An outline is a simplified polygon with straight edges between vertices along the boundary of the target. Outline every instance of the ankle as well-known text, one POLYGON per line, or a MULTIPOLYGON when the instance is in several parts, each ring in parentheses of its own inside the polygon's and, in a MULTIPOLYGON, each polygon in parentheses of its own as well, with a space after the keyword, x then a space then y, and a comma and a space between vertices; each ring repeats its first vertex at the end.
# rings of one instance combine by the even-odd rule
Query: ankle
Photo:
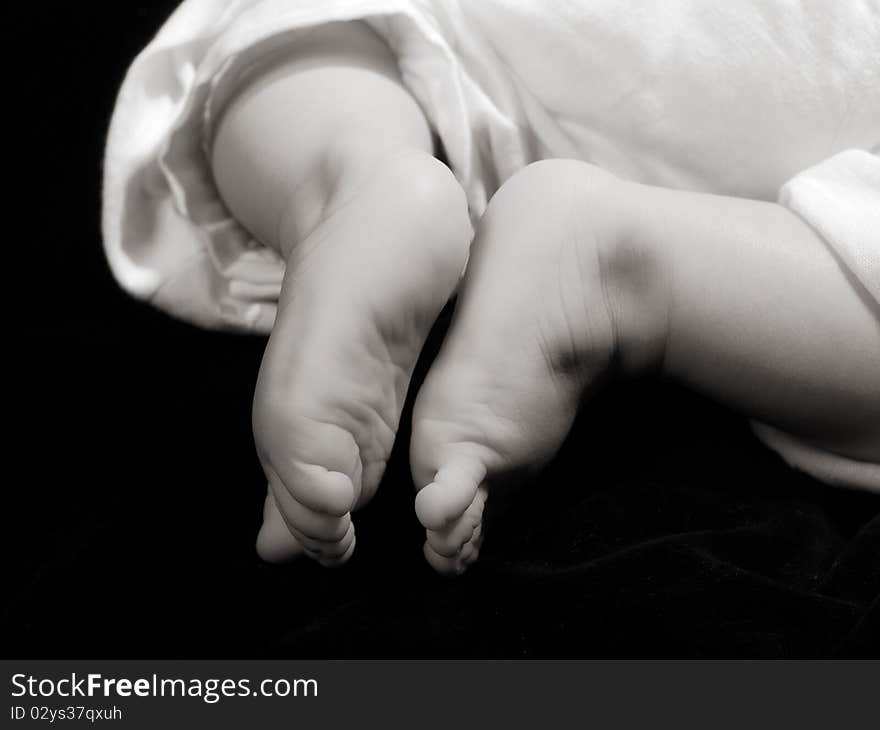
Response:
POLYGON ((658 244, 646 212, 645 186, 618 180, 599 191, 603 198, 596 207, 604 212, 603 234, 596 238, 601 284, 606 297, 615 332, 616 359, 623 375, 634 376, 663 372, 668 335, 672 285, 671 254, 658 244))

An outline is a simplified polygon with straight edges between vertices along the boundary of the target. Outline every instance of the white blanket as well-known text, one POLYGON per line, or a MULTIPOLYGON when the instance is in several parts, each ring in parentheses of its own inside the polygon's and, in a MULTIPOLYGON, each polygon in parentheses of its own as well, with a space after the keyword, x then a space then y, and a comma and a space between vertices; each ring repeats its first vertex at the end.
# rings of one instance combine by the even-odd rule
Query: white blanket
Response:
MULTIPOLYGON (((689 0, 186 0, 132 64, 118 97, 106 150, 103 219, 104 244, 114 273, 126 289, 173 314, 203 326, 267 332, 272 326, 284 263, 232 220, 215 191, 206 151, 216 110, 244 67, 313 25, 336 20, 364 19, 385 39, 397 57, 403 78, 444 145, 450 165, 465 188, 475 220, 491 194, 508 177, 530 161, 550 157, 580 158, 632 180, 670 187, 779 201, 799 214, 827 239, 860 288, 880 303, 880 1, 740 0, 728 3, 689 0)), ((786 437, 763 430, 760 435, 794 463, 824 479, 880 489, 880 466, 843 461, 790 443, 786 437)))

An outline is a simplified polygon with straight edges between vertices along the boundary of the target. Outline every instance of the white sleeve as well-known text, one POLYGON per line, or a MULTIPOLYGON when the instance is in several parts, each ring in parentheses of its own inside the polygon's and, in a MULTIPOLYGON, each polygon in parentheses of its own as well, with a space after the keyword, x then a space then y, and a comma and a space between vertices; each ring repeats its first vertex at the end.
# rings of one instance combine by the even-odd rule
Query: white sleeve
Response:
MULTIPOLYGON (((842 152, 796 175, 782 186, 778 199, 780 203, 799 215, 822 236, 844 265, 860 283, 880 308, 880 157, 874 152, 852 149, 842 152)), ((880 118, 877 123, 880 130, 880 118)))
MULTIPOLYGON (((852 149, 842 152, 800 173, 784 184, 779 193, 779 202, 797 214, 822 236, 843 266, 851 275, 853 286, 861 288, 877 315, 880 329, 880 158, 875 147, 873 152, 852 149)), ((778 452, 789 464, 826 482, 843 486, 858 487, 880 492, 880 464, 847 459, 818 449, 766 425, 754 423, 754 431, 766 444, 778 452)), ((877 386, 880 390, 880 372, 877 372, 877 386)))

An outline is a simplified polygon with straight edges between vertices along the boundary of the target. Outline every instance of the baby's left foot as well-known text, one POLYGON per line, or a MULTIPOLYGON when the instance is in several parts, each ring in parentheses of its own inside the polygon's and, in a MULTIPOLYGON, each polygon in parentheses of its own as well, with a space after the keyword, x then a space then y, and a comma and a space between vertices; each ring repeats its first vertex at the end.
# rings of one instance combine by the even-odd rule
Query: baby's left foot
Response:
POLYGON ((452 327, 416 401, 411 449, 417 515, 428 532, 424 555, 439 573, 460 573, 477 558, 482 538, 482 509, 491 488, 500 482, 524 480, 553 457, 567 436, 582 396, 614 372, 636 372, 659 364, 664 349, 669 279, 665 259, 626 235, 624 215, 638 189, 586 163, 558 160, 533 164, 509 180, 493 198, 480 224, 452 327))
POLYGON ((448 168, 424 152, 404 151, 374 163, 350 192, 338 193, 341 201, 305 240, 284 239, 290 252, 277 317, 263 360, 254 399, 254 437, 270 485, 256 549, 269 562, 281 562, 304 552, 325 566, 340 565, 349 559, 355 546, 355 531, 350 512, 368 503, 377 489, 390 454, 413 369, 428 332, 459 281, 472 234, 464 193, 448 168))

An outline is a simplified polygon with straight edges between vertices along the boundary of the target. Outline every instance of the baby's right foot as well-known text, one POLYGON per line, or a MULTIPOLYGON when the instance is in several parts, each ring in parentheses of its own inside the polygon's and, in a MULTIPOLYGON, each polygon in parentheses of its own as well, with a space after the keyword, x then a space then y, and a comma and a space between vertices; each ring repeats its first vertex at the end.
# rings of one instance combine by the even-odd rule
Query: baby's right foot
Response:
POLYGON ((525 480, 556 453, 568 433, 582 396, 613 370, 636 371, 658 364, 664 347, 668 288, 666 262, 621 233, 622 196, 636 195, 632 187, 591 165, 570 161, 549 161, 531 165, 508 181, 492 199, 478 230, 451 330, 418 395, 413 420, 411 459, 417 489, 416 511, 428 534, 424 552, 430 564, 441 573, 460 573, 477 557, 482 537, 482 511, 488 494, 499 482, 525 480))
POLYGON ((406 152, 377 165, 304 241, 292 245, 276 321, 263 359, 254 402, 254 433, 257 447, 269 484, 257 552, 265 559, 276 563, 304 552, 325 565, 338 565, 349 558, 356 544, 350 512, 373 497, 392 447, 412 371, 431 326, 458 283, 472 234, 464 194, 451 172, 437 160, 421 152, 406 152))

